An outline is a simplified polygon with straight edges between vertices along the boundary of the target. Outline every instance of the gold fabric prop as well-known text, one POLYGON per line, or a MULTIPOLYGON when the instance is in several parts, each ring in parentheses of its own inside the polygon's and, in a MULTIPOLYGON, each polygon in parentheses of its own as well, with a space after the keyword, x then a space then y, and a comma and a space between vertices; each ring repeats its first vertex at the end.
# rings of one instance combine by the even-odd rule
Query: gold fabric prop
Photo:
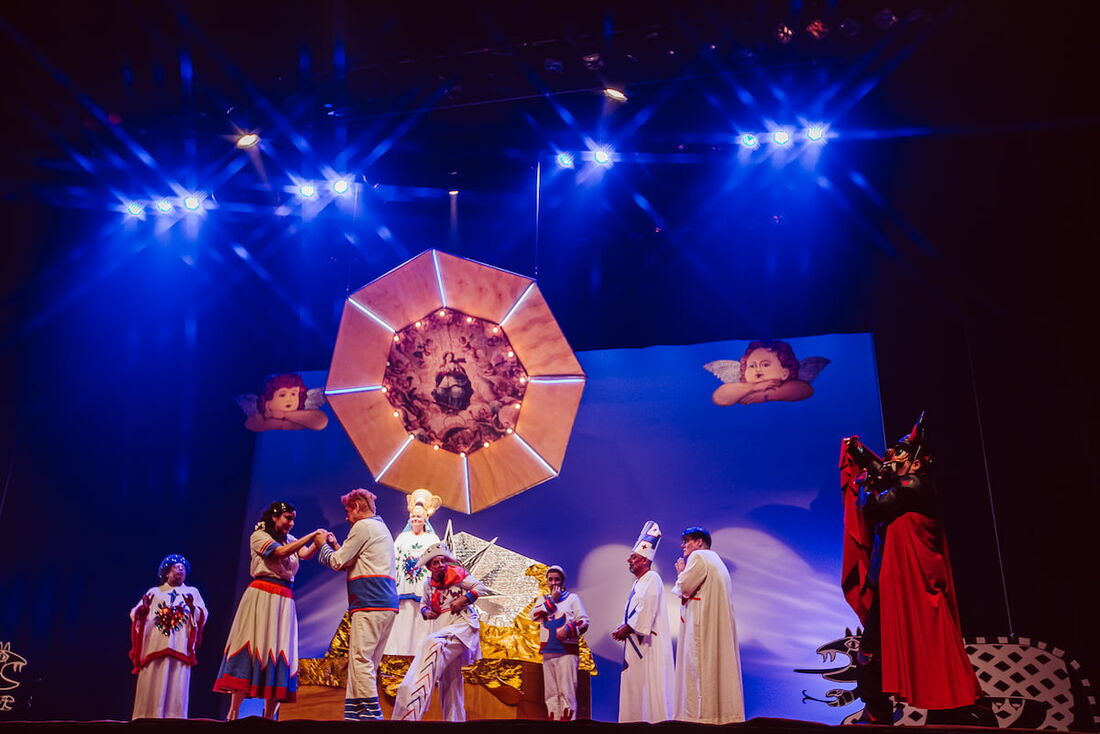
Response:
MULTIPOLYGON (((482 612, 480 631, 482 659, 463 669, 465 680, 491 688, 507 687, 522 691, 521 661, 541 664, 539 624, 529 617, 535 597, 521 607, 523 594, 529 595, 533 578, 539 594, 549 593, 546 577, 548 566, 500 547, 486 547, 486 542, 464 532, 452 536, 452 546, 461 558, 468 558, 478 550, 477 560, 470 564, 476 576, 490 585, 496 595, 484 597, 477 603, 482 612), (489 620, 511 624, 489 624, 489 620)), ((346 686, 348 648, 350 636, 350 615, 346 612, 323 658, 299 660, 299 685, 346 686)), ((380 665, 380 687, 389 695, 394 695, 412 660, 408 657, 386 655, 380 665)), ((579 641, 579 670, 595 676, 597 672, 591 651, 582 635, 579 641)))

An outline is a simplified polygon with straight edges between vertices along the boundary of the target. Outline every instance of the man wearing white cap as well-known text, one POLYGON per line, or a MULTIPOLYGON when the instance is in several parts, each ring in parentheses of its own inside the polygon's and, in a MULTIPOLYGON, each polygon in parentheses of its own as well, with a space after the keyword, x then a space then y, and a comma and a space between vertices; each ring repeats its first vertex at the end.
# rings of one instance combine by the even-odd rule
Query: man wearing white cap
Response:
POLYGON ((576 718, 577 700, 576 695, 580 637, 589 627, 589 619, 579 596, 565 589, 565 573, 561 566, 553 565, 547 569, 546 578, 550 593, 537 598, 530 612, 530 618, 540 624, 540 651, 543 661, 544 696, 550 720, 572 720, 576 718))
POLYGON ((675 694, 677 720, 716 724, 745 721, 739 651, 732 601, 732 585, 730 575, 719 555, 710 549, 712 536, 702 527, 690 527, 683 532, 681 546, 684 557, 676 561, 678 576, 673 592, 681 598, 681 620, 677 661, 675 694))
POLYGON ((480 658, 479 618, 474 602, 487 591, 486 587, 464 569, 445 543, 439 542, 428 547, 417 562, 429 571, 421 596, 421 614, 426 619, 436 619, 447 625, 423 639, 406 675, 398 689, 392 720, 420 721, 429 704, 433 688, 439 683, 444 721, 465 721, 463 667, 480 658))
POLYGON ((627 601, 623 624, 611 633, 613 638, 625 642, 623 668, 620 680, 619 722, 645 721, 653 724, 672 719, 674 713, 672 697, 674 661, 662 579, 651 567, 662 532, 656 522, 649 521, 645 525, 627 561, 628 568, 636 578, 627 601))

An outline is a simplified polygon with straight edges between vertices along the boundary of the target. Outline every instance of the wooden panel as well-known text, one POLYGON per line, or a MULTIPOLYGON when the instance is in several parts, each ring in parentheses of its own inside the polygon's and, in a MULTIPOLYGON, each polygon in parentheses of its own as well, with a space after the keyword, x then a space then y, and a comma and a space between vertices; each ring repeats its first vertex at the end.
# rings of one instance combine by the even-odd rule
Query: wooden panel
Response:
POLYGON ((487 448, 482 449, 469 456, 470 489, 472 507, 470 512, 477 512, 554 476, 546 467, 523 446, 514 434, 494 442, 487 448))
POLYGON ((385 371, 388 352, 392 343, 392 333, 347 301, 344 308, 328 375, 327 390, 375 385, 380 385, 385 371))
POLYGON ((536 285, 502 326, 513 348, 530 376, 549 375, 584 375, 583 371, 567 342, 541 293, 536 285))
POLYGON ((408 436, 401 421, 392 415, 393 409, 382 390, 327 396, 328 401, 371 472, 375 476, 406 440, 408 436))
POLYGON ((440 496, 444 505, 464 513, 468 511, 462 460, 458 455, 444 450, 434 450, 430 445, 414 439, 393 465, 378 481, 407 493, 422 487, 440 496))
POLYGON ((444 285, 446 306, 476 317, 499 323, 533 281, 527 278, 469 260, 439 252, 437 256, 444 285))
POLYGON ((440 292, 431 249, 377 279, 353 294, 351 298, 362 304, 387 322, 396 330, 400 330, 441 306, 440 292))
POLYGON ((545 383, 529 382, 523 399, 522 408, 516 431, 534 450, 556 470, 560 471, 585 382, 565 382, 545 383))

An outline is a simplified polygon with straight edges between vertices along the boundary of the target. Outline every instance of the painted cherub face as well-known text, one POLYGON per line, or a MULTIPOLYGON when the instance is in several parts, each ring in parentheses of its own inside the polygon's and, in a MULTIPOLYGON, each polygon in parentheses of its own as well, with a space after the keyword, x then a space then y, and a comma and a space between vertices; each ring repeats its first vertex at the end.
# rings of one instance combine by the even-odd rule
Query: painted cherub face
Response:
POLYGON ((298 409, 299 403, 300 387, 283 387, 277 389, 274 394, 265 407, 267 411, 275 410, 288 411, 294 411, 298 409))
POLYGON ((790 378, 790 370, 782 366, 776 353, 769 349, 758 348, 750 353, 745 363, 745 381, 749 383, 755 383, 772 380, 785 381, 790 378))

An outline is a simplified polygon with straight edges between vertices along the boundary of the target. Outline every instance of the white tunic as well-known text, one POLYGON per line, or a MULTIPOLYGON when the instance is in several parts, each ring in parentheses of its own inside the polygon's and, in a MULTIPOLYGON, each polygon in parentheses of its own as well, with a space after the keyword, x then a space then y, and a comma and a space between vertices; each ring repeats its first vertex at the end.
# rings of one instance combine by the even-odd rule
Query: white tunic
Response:
POLYGON ((432 630, 432 624, 420 615, 422 585, 427 576, 427 570, 416 565, 424 550, 432 544, 439 542, 439 538, 433 531, 426 529, 418 535, 409 530, 400 533, 394 541, 397 567, 397 589, 399 597, 399 610, 385 648, 385 655, 415 656, 419 644, 432 630))
POLYGON ((718 554, 710 550, 695 550, 689 557, 685 568, 678 576, 673 592, 682 598, 679 644, 677 657, 675 695, 677 720, 717 724, 745 721, 740 660, 732 600, 732 585, 729 573, 718 554))
POLYGON ((202 630, 206 621, 207 611, 200 593, 195 587, 184 585, 176 587, 164 585, 148 589, 146 593, 153 596, 147 614, 141 615, 141 602, 131 610, 132 630, 131 660, 138 678, 132 718, 187 718, 189 693, 190 669, 196 662, 195 651, 201 640, 202 630), (192 596, 194 611, 193 615, 183 598, 188 594, 192 596))
POLYGON ((635 631, 626 639, 624 651, 624 665, 620 681, 619 722, 644 721, 654 723, 671 720, 674 713, 672 695, 674 661, 670 630, 666 611, 663 582, 655 571, 649 570, 634 582, 626 607, 624 621, 635 631))

